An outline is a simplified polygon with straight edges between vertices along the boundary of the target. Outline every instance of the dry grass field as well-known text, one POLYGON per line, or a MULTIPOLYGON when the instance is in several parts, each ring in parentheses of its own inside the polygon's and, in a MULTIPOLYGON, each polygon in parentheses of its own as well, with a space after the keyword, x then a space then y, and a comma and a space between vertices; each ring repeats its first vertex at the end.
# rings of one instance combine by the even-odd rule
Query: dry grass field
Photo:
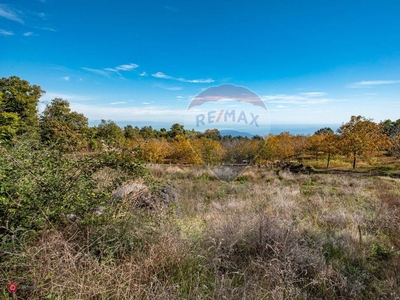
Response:
MULTIPOLYGON (((160 184, 172 185, 177 201, 168 207, 161 206, 151 209, 137 209, 131 198, 122 199, 107 215, 107 221, 100 226, 92 226, 83 231, 73 222, 63 229, 49 231, 15 257, 14 269, 1 268, 0 281, 5 287, 10 277, 21 283, 19 299, 327 299, 399 299, 400 291, 400 180, 386 177, 373 177, 331 174, 295 174, 252 167, 245 170, 235 181, 227 182, 218 180, 213 173, 203 167, 183 167, 171 165, 149 165, 150 172, 160 184)), ((3 299, 11 299, 7 292, 3 292, 3 299)))

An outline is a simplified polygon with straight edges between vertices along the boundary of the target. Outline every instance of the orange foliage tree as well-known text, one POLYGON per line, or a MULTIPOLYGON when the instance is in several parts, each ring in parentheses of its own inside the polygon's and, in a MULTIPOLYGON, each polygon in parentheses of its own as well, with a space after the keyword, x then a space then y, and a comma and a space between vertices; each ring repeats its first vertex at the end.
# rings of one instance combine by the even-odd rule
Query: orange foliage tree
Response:
POLYGON ((210 165, 216 165, 221 164, 224 157, 224 150, 222 147, 220 142, 212 139, 203 137, 204 138, 195 138, 190 140, 190 144, 197 155, 202 161, 204 163, 210 165))
POLYGON ((202 162, 200 157, 195 152, 191 146, 187 138, 181 135, 177 135, 171 143, 170 142, 171 147, 171 151, 168 157, 173 163, 180 163, 197 164, 201 164, 202 162))
POLYGON ((140 142, 140 155, 142 159, 148 162, 157 163, 162 163, 165 159, 170 153, 171 151, 171 147, 167 141, 163 139, 158 140, 156 139, 147 139, 149 140, 144 140, 140 142))
POLYGON ((391 142, 388 136, 384 133, 382 124, 376 124, 371 120, 361 116, 352 116, 349 122, 342 125, 338 130, 340 137, 340 148, 344 153, 352 155, 353 159, 352 166, 354 170, 357 166, 357 160, 359 156, 368 159, 374 155, 379 154, 380 151, 391 147, 391 142))
POLYGON ((295 154, 295 150, 291 141, 291 136, 289 132, 284 132, 277 135, 268 135, 266 138, 266 143, 261 153, 261 157, 272 160, 275 159, 283 161, 284 160, 291 157, 295 154))

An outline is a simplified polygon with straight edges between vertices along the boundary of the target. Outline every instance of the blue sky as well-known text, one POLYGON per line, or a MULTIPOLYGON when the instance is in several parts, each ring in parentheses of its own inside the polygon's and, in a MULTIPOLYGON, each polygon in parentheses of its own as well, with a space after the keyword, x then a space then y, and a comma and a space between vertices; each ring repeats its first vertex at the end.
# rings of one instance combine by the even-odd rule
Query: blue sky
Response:
POLYGON ((183 123, 189 103, 195 96, 206 88, 228 83, 248 88, 263 100, 269 112, 272 126, 286 124, 314 124, 318 126, 337 124, 348 121, 351 115, 362 115, 376 121, 400 118, 400 2, 394 0, 364 1, 296 1, 292 0, 268 1, 255 0, 239 1, 195 1, 167 0, 163 1, 93 0, 0 0, 0 77, 17 76, 43 88, 47 92, 41 99, 44 104, 57 96, 70 101, 72 109, 85 114, 92 123, 101 119, 111 119, 121 124, 162 126, 168 128, 174 123, 183 123))

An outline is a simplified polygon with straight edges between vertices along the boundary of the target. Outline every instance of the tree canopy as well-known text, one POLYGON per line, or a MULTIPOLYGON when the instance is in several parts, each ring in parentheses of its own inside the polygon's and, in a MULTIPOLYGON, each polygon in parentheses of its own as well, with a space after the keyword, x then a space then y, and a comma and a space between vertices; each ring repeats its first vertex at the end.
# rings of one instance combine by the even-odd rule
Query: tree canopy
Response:
POLYGON ((36 135, 39 123, 38 112, 38 105, 40 97, 45 92, 38 85, 31 85, 27 80, 21 80, 18 76, 14 76, 7 78, 4 77, 0 79, 0 116, 2 120, 0 123, 2 135, 10 138, 16 134, 21 135, 23 134, 36 135))
POLYGON ((340 137, 340 147, 344 153, 352 155, 353 159, 353 169, 355 169, 357 165, 357 160, 359 156, 363 156, 367 159, 376 154, 380 151, 390 147, 391 143, 388 137, 384 132, 382 125, 374 123, 372 120, 361 116, 352 116, 349 122, 342 125, 338 130, 340 137))

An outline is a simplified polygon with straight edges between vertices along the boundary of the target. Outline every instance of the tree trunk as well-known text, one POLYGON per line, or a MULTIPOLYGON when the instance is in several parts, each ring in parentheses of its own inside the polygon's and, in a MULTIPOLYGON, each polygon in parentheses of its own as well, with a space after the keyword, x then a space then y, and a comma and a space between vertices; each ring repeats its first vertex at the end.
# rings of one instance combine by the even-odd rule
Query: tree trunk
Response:
POLYGON ((328 169, 330 165, 330 162, 331 154, 332 153, 328 152, 327 164, 326 168, 328 169))
POLYGON ((357 152, 353 152, 353 157, 354 155, 353 162, 353 169, 356 169, 357 161, 357 152))

